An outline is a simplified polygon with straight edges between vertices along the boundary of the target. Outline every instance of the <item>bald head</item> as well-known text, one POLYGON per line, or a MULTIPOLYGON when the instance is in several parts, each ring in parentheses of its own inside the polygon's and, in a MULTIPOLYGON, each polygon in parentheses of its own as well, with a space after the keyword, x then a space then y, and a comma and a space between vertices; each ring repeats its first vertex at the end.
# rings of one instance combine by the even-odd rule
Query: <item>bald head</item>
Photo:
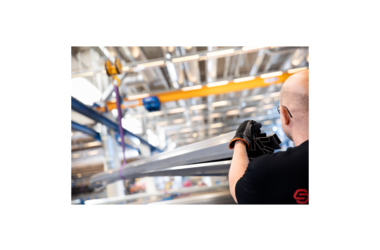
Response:
POLYGON ((284 105, 292 112, 308 112, 309 106, 309 70, 306 70, 299 72, 292 75, 285 81, 282 87, 280 94, 280 105, 284 105))

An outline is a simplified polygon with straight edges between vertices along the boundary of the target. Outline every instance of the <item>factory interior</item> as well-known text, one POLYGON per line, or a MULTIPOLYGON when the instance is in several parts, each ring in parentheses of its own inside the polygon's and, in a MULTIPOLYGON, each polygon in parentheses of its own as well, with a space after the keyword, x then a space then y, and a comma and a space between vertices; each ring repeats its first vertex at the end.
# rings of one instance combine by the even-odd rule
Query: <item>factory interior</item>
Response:
POLYGON ((295 145, 282 131, 279 113, 279 95, 283 82, 292 74, 309 68, 309 48, 297 46, 239 46, 235 47, 221 46, 159 46, 77 47, 71 46, 71 205, 94 205, 109 204, 132 205, 207 204, 236 204, 230 194, 227 176, 233 152, 227 146, 238 126, 245 120, 253 120, 262 123, 261 131, 267 135, 276 134, 281 141, 279 152, 295 145))

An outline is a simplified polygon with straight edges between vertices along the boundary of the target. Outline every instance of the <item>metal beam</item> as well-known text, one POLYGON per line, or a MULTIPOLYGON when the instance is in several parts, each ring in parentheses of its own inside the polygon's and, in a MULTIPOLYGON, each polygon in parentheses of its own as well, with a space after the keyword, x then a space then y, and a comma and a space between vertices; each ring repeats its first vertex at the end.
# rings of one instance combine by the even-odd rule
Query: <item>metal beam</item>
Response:
POLYGON ((94 130, 83 125, 77 123, 73 121, 71 121, 71 125, 72 129, 82 132, 91 136, 95 138, 96 140, 101 141, 100 134, 94 130))
MULTIPOLYGON (((253 89, 259 87, 266 87, 273 84, 283 83, 291 74, 285 72, 278 76, 265 78, 257 77, 252 80, 244 81, 235 83, 234 81, 230 81, 225 85, 216 86, 212 87, 207 87, 207 85, 200 85, 199 89, 185 91, 182 89, 171 91, 165 92, 151 93, 150 96, 157 96, 161 103, 173 101, 176 101, 180 99, 186 99, 196 97, 200 97, 212 95, 216 94, 220 94, 232 92, 241 91, 245 89, 253 89)), ((129 102, 133 104, 132 106, 137 106, 142 105, 142 99, 148 96, 146 96, 139 98, 134 98, 134 96, 123 99, 125 102, 129 102)), ((116 102, 107 102, 106 104, 108 110, 116 109, 116 102)), ((95 108, 100 111, 106 110, 102 107, 95 108)), ((128 108, 129 106, 122 105, 122 108, 128 108)))
MULTIPOLYGON (((118 124, 112 121, 106 117, 90 108, 85 105, 73 97, 72 98, 72 109, 96 121, 101 123, 109 128, 113 129, 115 132, 119 130, 118 124)), ((156 151, 161 152, 161 150, 157 148, 150 144, 142 138, 138 136, 135 135, 129 131, 123 128, 125 134, 132 142, 136 142, 136 144, 142 143, 150 147, 151 152, 156 151)), ((139 150, 130 146, 133 149, 139 150)))

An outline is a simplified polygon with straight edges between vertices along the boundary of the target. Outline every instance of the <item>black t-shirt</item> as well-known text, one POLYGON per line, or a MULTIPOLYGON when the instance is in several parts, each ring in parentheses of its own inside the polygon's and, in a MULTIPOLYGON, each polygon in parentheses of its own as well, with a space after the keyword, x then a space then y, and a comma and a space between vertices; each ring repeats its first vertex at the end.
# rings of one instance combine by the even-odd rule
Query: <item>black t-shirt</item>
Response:
POLYGON ((309 204, 309 193, 308 178, 309 174, 308 167, 308 162, 309 141, 307 140, 297 147, 289 148, 284 152, 278 152, 273 154, 263 155, 250 161, 244 175, 236 182, 235 192, 238 204, 309 204))

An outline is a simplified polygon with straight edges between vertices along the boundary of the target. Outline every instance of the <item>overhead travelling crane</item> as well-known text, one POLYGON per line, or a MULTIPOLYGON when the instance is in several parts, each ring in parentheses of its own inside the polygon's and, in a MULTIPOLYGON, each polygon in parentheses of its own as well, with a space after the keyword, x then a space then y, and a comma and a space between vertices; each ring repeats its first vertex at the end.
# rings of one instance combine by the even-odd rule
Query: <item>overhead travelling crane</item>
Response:
MULTIPOLYGON (((196 85, 176 90, 146 94, 141 94, 124 98, 121 107, 123 109, 130 107, 140 106, 143 105, 143 99, 150 96, 156 96, 161 103, 196 97, 202 97, 210 95, 241 91, 247 89, 252 89, 260 87, 266 87, 272 84, 281 84, 291 75, 299 71, 294 70, 290 73, 281 71, 263 74, 259 76, 242 77, 231 81, 225 80, 219 80, 216 82, 203 85, 196 85)), ((95 109, 101 112, 109 111, 117 108, 115 101, 107 101, 104 107, 95 107, 95 109)), ((301 69, 303 70, 307 68, 306 67, 301 69)))

